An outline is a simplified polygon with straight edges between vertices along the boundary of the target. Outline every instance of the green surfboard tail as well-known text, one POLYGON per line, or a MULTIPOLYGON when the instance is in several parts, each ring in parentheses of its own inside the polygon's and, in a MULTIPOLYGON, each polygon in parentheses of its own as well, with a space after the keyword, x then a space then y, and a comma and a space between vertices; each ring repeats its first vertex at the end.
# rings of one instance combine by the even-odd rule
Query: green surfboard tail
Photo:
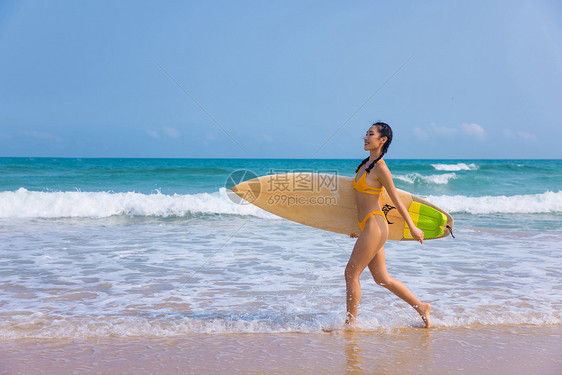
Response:
MULTIPOLYGON (((408 210, 414 224, 417 227, 423 231, 425 239, 437 238, 443 236, 447 222, 447 218, 445 214, 433 208, 418 202, 412 202, 408 210)), ((404 238, 409 239, 413 239, 407 224, 405 224, 404 231, 404 238)))

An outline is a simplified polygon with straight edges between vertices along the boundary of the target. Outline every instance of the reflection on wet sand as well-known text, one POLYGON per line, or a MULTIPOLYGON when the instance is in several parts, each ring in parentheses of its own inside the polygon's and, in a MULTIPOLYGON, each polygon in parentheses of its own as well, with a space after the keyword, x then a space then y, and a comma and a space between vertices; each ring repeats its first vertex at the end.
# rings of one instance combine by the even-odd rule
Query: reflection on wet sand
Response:
POLYGON ((200 334, 168 339, 128 338, 73 340, 16 340, 0 341, 0 372, 30 375, 48 373, 71 373, 78 371, 85 374, 133 374, 137 375, 157 373, 161 375, 184 373, 210 374, 223 373, 258 374, 280 373, 303 374, 426 374, 460 373, 472 375, 507 373, 512 374, 562 374, 561 346, 562 327, 508 326, 447 329, 431 329, 407 328, 391 331, 337 331, 319 334, 200 334))
POLYGON ((342 332, 342 338, 344 342, 344 350, 346 362, 345 373, 351 375, 392 373, 398 367, 417 369, 427 371, 431 366, 431 359, 433 355, 431 345, 432 330, 417 329, 413 333, 411 328, 404 336, 399 329, 392 333, 375 331, 371 332, 348 330, 342 332), (411 360, 415 357, 415 361, 411 360))

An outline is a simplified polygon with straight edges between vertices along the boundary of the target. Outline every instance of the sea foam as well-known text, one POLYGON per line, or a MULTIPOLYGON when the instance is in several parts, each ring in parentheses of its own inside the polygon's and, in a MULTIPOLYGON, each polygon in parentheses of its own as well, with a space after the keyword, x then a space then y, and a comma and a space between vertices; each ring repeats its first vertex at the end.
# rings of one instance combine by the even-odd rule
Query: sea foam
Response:
POLYGON ((214 193, 184 194, 165 195, 158 192, 147 194, 132 192, 119 193, 111 192, 82 192, 78 191, 62 192, 46 192, 28 191, 24 187, 12 192, 8 191, 0 192, 0 218, 55 218, 74 217, 103 218, 117 215, 136 216, 181 217, 196 214, 228 214, 249 215, 267 218, 274 218, 274 216, 250 204, 237 204, 229 200, 225 187, 214 193))
MULTIPOLYGON (((176 337, 192 334, 273 333, 313 333, 320 334, 326 331, 341 329, 344 319, 343 314, 311 314, 306 320, 285 313, 263 313, 259 315, 225 315, 218 317, 196 318, 180 314, 172 317, 165 315, 150 318, 130 316, 101 316, 91 315, 84 317, 67 317, 59 316, 55 322, 49 320, 45 317, 31 315, 12 318, 0 324, 0 338, 6 340, 38 338, 53 339, 75 339, 117 337, 151 337, 155 338, 176 337)), ((451 311, 444 310, 432 319, 433 326, 455 328, 488 325, 495 326, 512 325, 553 325, 562 323, 560 314, 556 312, 527 311, 518 313, 501 311, 491 308, 469 314, 460 316, 451 311)), ((410 326, 417 327, 422 326, 413 314, 403 308, 389 308, 394 314, 380 312, 377 316, 363 316, 360 325, 361 331, 391 332, 396 329, 410 326)))
POLYGON ((473 163, 469 164, 463 163, 458 163, 456 164, 432 164, 430 165, 439 171, 455 171, 472 170, 476 170, 479 168, 473 163))
POLYGON ((484 196, 480 197, 454 196, 429 196, 425 198, 432 203, 451 213, 490 214, 523 214, 546 213, 562 213, 562 191, 554 192, 548 191, 540 194, 505 196, 484 196))
MULTIPOLYGON (((21 188, 13 192, 0 192, 0 218, 101 218, 119 215, 130 216, 182 217, 200 214, 230 214, 274 219, 278 217, 250 204, 237 204, 229 200, 225 187, 214 193, 184 194, 165 195, 159 192, 148 194, 133 192, 120 193, 108 192, 36 192, 21 188)), ((490 196, 472 197, 459 195, 451 196, 429 196, 424 199, 451 213, 488 214, 507 214, 562 213, 562 191, 554 192, 550 191, 540 194, 505 196, 490 196)))

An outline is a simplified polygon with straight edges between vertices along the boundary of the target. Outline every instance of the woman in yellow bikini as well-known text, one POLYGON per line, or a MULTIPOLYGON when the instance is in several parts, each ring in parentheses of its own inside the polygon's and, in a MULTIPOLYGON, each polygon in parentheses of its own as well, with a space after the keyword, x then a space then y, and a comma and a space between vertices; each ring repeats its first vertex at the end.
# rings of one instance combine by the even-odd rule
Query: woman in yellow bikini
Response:
POLYGON ((355 327, 358 308, 361 292, 359 277, 363 270, 368 267, 376 283, 386 288, 411 305, 420 315, 426 327, 430 327, 430 304, 422 302, 400 281, 390 276, 386 268, 384 247, 388 234, 388 225, 380 205, 380 197, 384 188, 409 226, 413 238, 423 244, 424 233, 414 225, 407 210, 399 197, 393 182, 391 174, 382 157, 387 151, 392 139, 392 131, 389 125, 378 121, 369 128, 364 139, 364 150, 369 151, 370 156, 363 160, 359 166, 353 183, 358 211, 358 221, 361 233, 351 237, 358 237, 345 271, 347 307, 347 313, 346 326, 355 327))

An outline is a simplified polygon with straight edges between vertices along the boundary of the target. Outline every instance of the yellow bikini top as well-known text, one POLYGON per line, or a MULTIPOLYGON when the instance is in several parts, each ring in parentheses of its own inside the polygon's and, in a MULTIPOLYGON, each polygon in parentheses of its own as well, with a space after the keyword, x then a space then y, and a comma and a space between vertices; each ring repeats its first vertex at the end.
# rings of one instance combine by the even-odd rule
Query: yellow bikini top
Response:
POLYGON ((356 173, 354 180, 353 181, 353 188, 358 191, 363 193, 375 195, 380 195, 384 191, 383 187, 379 188, 375 188, 368 185, 366 181, 366 177, 367 173, 366 172, 358 179, 360 180, 356 180, 357 174, 361 169, 356 173))

